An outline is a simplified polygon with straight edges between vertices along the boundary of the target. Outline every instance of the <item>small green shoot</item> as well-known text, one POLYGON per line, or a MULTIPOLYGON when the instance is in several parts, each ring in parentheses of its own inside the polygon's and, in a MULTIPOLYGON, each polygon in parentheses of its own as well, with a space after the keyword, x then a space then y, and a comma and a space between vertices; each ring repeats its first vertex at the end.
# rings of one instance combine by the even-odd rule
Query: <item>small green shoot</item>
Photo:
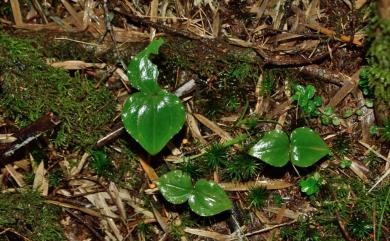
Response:
POLYGON ((266 201, 268 197, 268 193, 266 189, 262 187, 256 187, 251 189, 250 188, 248 195, 248 202, 250 203, 250 207, 258 209, 264 207, 266 201))
POLYGON ((215 168, 224 166, 225 163, 227 159, 227 154, 228 148, 222 145, 222 144, 217 143, 215 144, 211 144, 210 147, 208 147, 205 154, 205 158, 207 162, 208 167, 215 169, 215 168))
POLYGON ((126 101, 122 110, 122 121, 126 130, 149 154, 154 155, 161 151, 171 138, 181 130, 185 120, 185 113, 183 105, 180 100, 176 95, 167 92, 159 87, 157 82, 158 72, 157 66, 152 63, 148 58, 150 54, 157 54, 159 48, 163 42, 162 38, 153 41, 142 51, 132 59, 128 67, 128 76, 131 82, 132 86, 140 91, 131 95, 126 101))
POLYGON ((111 170, 111 163, 105 152, 101 150, 96 150, 92 152, 91 165, 92 169, 95 171, 98 176, 103 176, 110 172, 111 170))
POLYGON ((232 208, 232 202, 223 189, 213 182, 202 179, 198 180, 193 187, 191 178, 189 175, 179 170, 174 170, 165 174, 158 179, 157 185, 161 193, 166 200, 174 204, 182 204, 188 201, 190 207, 192 211, 201 216, 212 216, 232 208))
POLYGON ((340 166, 341 168, 346 169, 344 168, 349 168, 351 166, 352 162, 352 161, 347 159, 343 159, 342 161, 341 159, 340 166))
POLYGON ((337 126, 341 124, 341 123, 340 119, 336 116, 332 107, 330 106, 327 106, 321 116, 321 123, 325 125, 334 124, 332 125, 337 126))
POLYGON ((275 193, 272 195, 272 199, 275 205, 275 206, 280 207, 281 207, 283 203, 283 199, 281 195, 277 193, 275 193))
POLYGON ((318 173, 316 173, 312 176, 307 178, 300 181, 299 184, 301 191, 309 196, 311 196, 318 193, 320 189, 320 177, 318 173))
POLYGON ((258 164, 254 158, 245 154, 240 153, 240 154, 235 155, 231 161, 226 162, 226 171, 228 176, 232 179, 238 181, 246 181, 250 179, 255 177, 258 174, 259 168, 258 164))
POLYGON ((294 94, 291 99, 298 101, 298 105, 304 112, 304 113, 311 117, 315 117, 320 115, 320 113, 317 109, 318 106, 319 108, 322 104, 322 98, 318 96, 314 96, 314 95, 316 91, 315 87, 312 85, 308 85, 305 87, 301 85, 296 85, 294 88, 294 94))
POLYGON ((381 127, 374 125, 369 128, 369 131, 371 135, 373 135, 381 137, 386 141, 390 142, 390 120, 386 120, 383 127, 381 127))
POLYGON ((382 227, 384 216, 387 208, 388 209, 389 209, 388 200, 389 202, 390 194, 390 188, 389 186, 386 197, 383 204, 380 214, 379 222, 378 224, 377 237, 377 241, 380 241, 382 236, 382 227))
POLYGON ((275 130, 267 132, 249 151, 250 155, 262 160, 268 164, 277 167, 285 166, 291 159, 292 164, 299 167, 307 167, 314 164, 329 153, 329 148, 319 135, 309 128, 302 127, 294 130, 291 134, 289 138, 285 132, 281 130, 275 130))

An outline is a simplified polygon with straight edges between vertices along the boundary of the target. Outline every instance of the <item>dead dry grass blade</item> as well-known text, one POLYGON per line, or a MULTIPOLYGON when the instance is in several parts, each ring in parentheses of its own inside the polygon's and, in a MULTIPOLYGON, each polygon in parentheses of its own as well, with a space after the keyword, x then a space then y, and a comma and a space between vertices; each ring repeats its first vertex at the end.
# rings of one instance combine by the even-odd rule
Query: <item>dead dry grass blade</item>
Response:
POLYGON ((243 183, 233 182, 218 183, 219 186, 226 191, 247 191, 253 188, 258 187, 263 187, 270 190, 281 189, 287 188, 292 186, 294 184, 279 180, 265 180, 263 181, 251 181, 243 183))
POLYGON ((24 25, 22 16, 20 8, 20 5, 18 0, 10 0, 11 6, 12 11, 15 23, 16 26, 19 27, 24 25))
POLYGON ((24 179, 23 175, 16 170, 15 169, 11 164, 8 164, 4 166, 8 172, 12 177, 15 181, 18 186, 20 187, 24 187, 26 184, 24 180, 22 179, 24 179))
POLYGON ((70 172, 70 176, 75 176, 79 174, 83 168, 89 156, 89 153, 85 152, 87 153, 84 153, 80 161, 76 167, 72 168, 70 172))
POLYGON ((365 143, 364 142, 359 140, 358 142, 369 150, 382 159, 387 162, 390 163, 390 159, 387 158, 381 154, 377 151, 372 148, 369 144, 365 143))
POLYGON ((343 83, 343 85, 338 91, 332 98, 328 104, 334 108, 350 93, 356 88, 358 84, 359 74, 360 71, 358 71, 352 75, 352 77, 345 76, 343 83))
POLYGON ((125 208, 122 200, 120 196, 119 191, 114 182, 110 182, 108 190, 110 194, 110 195, 114 200, 119 212, 120 216, 124 222, 127 220, 127 216, 125 208))
POLYGON ((227 235, 216 232, 203 230, 201 229, 190 228, 186 227, 185 229, 184 227, 184 232, 195 235, 199 236, 213 239, 219 241, 223 241, 236 240, 236 237, 231 235, 227 235))
POLYGON ((70 3, 66 0, 61 0, 61 1, 65 8, 69 13, 71 16, 73 20, 73 24, 75 25, 77 29, 81 31, 85 30, 86 26, 84 28, 82 20, 77 12, 70 3))
POLYGON ((293 220, 293 221, 288 222, 276 225, 262 229, 248 233, 245 234, 246 237, 252 236, 258 234, 270 231, 277 228, 293 224, 296 222, 297 222, 297 220, 293 220))
POLYGON ((94 210, 87 208, 76 206, 72 204, 62 202, 54 200, 47 200, 44 202, 51 204, 62 207, 67 208, 73 209, 77 210, 94 217, 101 218, 102 218, 102 215, 94 210))
POLYGON ((194 117, 200 122, 214 132, 219 136, 225 141, 228 141, 233 139, 231 135, 227 132, 225 131, 221 128, 214 122, 210 120, 204 116, 200 114, 194 113, 194 117))
POLYGON ((75 60, 67 60, 69 61, 64 61, 52 63, 50 64, 52 67, 61 68, 68 70, 77 70, 89 68, 97 68, 101 69, 106 67, 106 64, 104 63, 87 63, 83 61, 75 60))

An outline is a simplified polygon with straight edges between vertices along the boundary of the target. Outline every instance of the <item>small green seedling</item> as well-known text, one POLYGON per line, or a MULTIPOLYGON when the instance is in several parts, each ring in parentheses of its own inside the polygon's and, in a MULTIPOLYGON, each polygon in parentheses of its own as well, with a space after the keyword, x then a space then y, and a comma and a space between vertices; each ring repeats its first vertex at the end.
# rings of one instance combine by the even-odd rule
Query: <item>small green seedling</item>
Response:
POLYGON ((91 156, 92 160, 91 161, 91 166, 98 176, 103 176, 109 173, 111 170, 112 169, 111 162, 108 157, 106 153, 102 150, 94 150, 93 152, 92 150, 91 156))
POLYGON ((352 161, 347 159, 343 159, 342 161, 341 159, 340 166, 341 168, 346 169, 344 168, 348 168, 352 165, 352 161))
POLYGON ((309 177, 300 181, 299 184, 301 191, 309 196, 313 195, 319 192, 320 188, 320 179, 319 175, 315 175, 311 177, 309 177))
POLYGON ((149 55, 158 53, 158 49, 163 44, 163 39, 159 39, 153 41, 142 51, 132 59, 128 67, 128 76, 132 86, 140 91, 132 94, 125 102, 121 115, 124 126, 128 133, 150 154, 154 155, 161 151, 171 138, 181 130, 185 120, 185 113, 183 105, 180 100, 176 95, 167 92, 159 87, 157 82, 158 72, 157 66, 152 63, 149 59, 149 55))
POLYGON ((383 138, 386 141, 390 142, 390 119, 388 120, 386 120, 383 127, 381 127, 374 125, 369 128, 369 131, 371 135, 379 136, 383 138))
POLYGON ((325 125, 329 125, 331 123, 335 126, 337 126, 341 124, 341 123, 340 119, 336 116, 332 107, 330 106, 327 106, 321 116, 321 123, 325 125))
POLYGON ((248 196, 248 200, 250 204, 250 208, 251 207, 258 209, 263 207, 264 206, 265 206, 268 196, 269 195, 267 191, 264 187, 254 187, 249 190, 248 196))
POLYGON ((315 87, 312 85, 307 85, 306 87, 301 85, 296 85, 294 88, 294 94, 291 99, 298 101, 298 105, 304 112, 304 113, 310 116, 318 116, 321 114, 320 113, 317 109, 318 106, 319 108, 322 104, 322 98, 319 96, 314 96, 314 95, 316 91, 315 87))
POLYGON ((329 153, 329 148, 319 135, 309 128, 302 127, 295 129, 291 134, 289 139, 288 135, 284 131, 280 130, 275 130, 267 132, 249 151, 250 155, 260 159, 268 164, 277 167, 285 166, 291 159, 292 164, 299 167, 307 167, 314 164, 329 153))
POLYGON ((224 190, 215 183, 204 179, 198 180, 193 186, 191 176, 179 170, 174 170, 165 174, 158 179, 157 185, 164 198, 168 201, 174 204, 184 204, 187 200, 192 211, 201 216, 212 216, 232 208, 232 202, 224 190))

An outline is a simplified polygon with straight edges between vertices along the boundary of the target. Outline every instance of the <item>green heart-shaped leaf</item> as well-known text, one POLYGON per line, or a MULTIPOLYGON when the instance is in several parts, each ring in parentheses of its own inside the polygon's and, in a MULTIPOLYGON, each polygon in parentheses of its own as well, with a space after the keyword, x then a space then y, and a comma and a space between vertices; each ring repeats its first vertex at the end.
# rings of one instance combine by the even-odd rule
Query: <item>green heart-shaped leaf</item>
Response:
POLYGON ((289 140, 287 135, 284 131, 278 130, 274 130, 265 134, 249 151, 250 155, 260 159, 270 165, 277 167, 281 167, 287 164, 289 160, 289 140))
POLYGON ((183 125, 185 120, 185 113, 184 108, 178 97, 163 90, 158 90, 160 91, 152 93, 144 92, 138 92, 131 95, 126 101, 122 110, 122 121, 126 130, 142 147, 152 155, 157 154, 168 142, 175 134, 179 132, 183 125))
POLYGON ((193 190, 193 186, 192 184, 191 177, 187 174, 179 170, 175 170, 165 174, 158 179, 157 184, 158 187, 165 199, 174 204, 181 204, 187 201, 191 194, 193 190))
POLYGON ((149 92, 149 93, 156 92, 160 90, 160 88, 157 83, 158 71, 157 66, 152 63, 149 59, 149 54, 157 54, 160 46, 164 43, 163 39, 158 39, 153 41, 142 51, 135 56, 130 62, 128 66, 128 76, 132 86, 140 91, 149 92))
POLYGON ((232 203, 231 201, 223 189, 213 182, 202 179, 199 179, 195 185, 193 192, 188 199, 189 205, 192 211, 201 216, 211 216, 222 212, 228 210, 232 208, 232 203))
POLYGON ((329 153, 329 149, 325 142, 321 138, 319 135, 309 128, 302 127, 294 130, 291 134, 290 141, 291 141, 290 152, 291 162, 295 165, 299 167, 307 167, 312 165, 318 161, 329 153))

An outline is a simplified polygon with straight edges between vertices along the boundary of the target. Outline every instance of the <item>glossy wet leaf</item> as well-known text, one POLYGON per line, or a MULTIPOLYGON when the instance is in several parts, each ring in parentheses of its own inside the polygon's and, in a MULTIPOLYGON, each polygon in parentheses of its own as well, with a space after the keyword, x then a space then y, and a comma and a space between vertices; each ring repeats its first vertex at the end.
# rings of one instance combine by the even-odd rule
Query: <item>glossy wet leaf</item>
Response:
POLYGON ((149 92, 149 93, 158 92, 160 89, 157 82, 158 72, 157 66, 152 63, 149 59, 150 54, 157 54, 160 46, 164 43, 163 39, 158 39, 153 41, 142 51, 135 56, 130 62, 128 66, 128 70, 127 72, 130 82, 132 86, 140 91, 149 92))
POLYGON ((222 212, 228 210, 232 208, 232 203, 228 196, 223 189, 213 182, 201 179, 195 184, 194 190, 192 194, 188 199, 189 205, 192 211, 201 216, 211 216, 222 212))
POLYGON ((302 192, 303 192, 310 196, 311 195, 318 193, 319 191, 320 186, 319 181, 312 177, 309 177, 309 178, 302 180, 301 180, 299 184, 302 192))
POLYGON ((166 200, 174 204, 181 204, 187 201, 191 194, 193 190, 193 186, 192 184, 191 177, 187 174, 179 170, 175 170, 165 174, 158 179, 157 184, 160 191, 166 200))
POLYGON ((156 154, 163 149, 163 148, 174 135, 179 132, 183 125, 185 120, 185 113, 184 108, 178 97, 163 90, 154 93, 144 92, 140 92, 132 94, 125 103, 122 112, 122 121, 127 132, 147 151, 152 155, 156 154))
POLYGON ((265 134, 249 151, 250 155, 260 159, 270 165, 277 167, 281 167, 287 164, 289 159, 289 140, 287 135, 284 131, 278 130, 274 130, 265 134))
POLYGON ((290 150, 290 154, 291 162, 295 165, 299 167, 307 167, 312 165, 318 161, 329 153, 329 148, 319 135, 309 128, 303 127, 294 130, 291 134, 290 140, 291 142, 290 150))

